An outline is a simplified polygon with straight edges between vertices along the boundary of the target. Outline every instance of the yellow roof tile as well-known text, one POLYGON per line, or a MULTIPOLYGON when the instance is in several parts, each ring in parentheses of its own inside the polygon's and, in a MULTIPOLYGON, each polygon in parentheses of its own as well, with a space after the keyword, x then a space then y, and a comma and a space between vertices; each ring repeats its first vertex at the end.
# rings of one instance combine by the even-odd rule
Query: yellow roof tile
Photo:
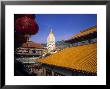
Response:
POLYGON ((94 26, 92 27, 82 31, 79 33, 71 37, 70 39, 78 38, 79 37, 84 36, 97 31, 96 28, 96 26, 94 26))
POLYGON ((80 46, 79 46, 68 48, 63 49, 63 50, 56 53, 47 57, 42 59, 36 60, 38 62, 47 64, 54 65, 62 67, 64 67, 72 69, 80 70, 90 72, 96 73, 97 69, 97 44, 95 43, 93 44, 86 45, 80 46))

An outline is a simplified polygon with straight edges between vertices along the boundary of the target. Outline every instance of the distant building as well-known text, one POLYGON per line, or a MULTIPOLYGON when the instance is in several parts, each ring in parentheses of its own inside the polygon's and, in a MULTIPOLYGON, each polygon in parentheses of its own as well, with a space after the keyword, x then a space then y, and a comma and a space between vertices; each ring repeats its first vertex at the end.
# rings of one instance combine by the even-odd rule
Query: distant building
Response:
POLYGON ((55 37, 53 31, 52 33, 52 28, 51 31, 48 36, 47 39, 47 48, 49 53, 50 53, 55 50, 55 37))
POLYGON ((65 48, 69 47, 70 45, 71 44, 67 43, 63 40, 61 41, 57 41, 56 44, 56 50, 63 50, 65 48))

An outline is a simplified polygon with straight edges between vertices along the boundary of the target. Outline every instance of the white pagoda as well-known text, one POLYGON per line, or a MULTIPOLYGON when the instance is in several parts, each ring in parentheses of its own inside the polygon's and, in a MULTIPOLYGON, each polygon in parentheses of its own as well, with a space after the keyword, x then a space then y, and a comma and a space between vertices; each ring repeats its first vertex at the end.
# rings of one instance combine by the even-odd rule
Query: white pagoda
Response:
POLYGON ((55 37, 53 31, 52 33, 52 28, 47 38, 47 46, 48 52, 52 53, 51 52, 55 49, 55 37))

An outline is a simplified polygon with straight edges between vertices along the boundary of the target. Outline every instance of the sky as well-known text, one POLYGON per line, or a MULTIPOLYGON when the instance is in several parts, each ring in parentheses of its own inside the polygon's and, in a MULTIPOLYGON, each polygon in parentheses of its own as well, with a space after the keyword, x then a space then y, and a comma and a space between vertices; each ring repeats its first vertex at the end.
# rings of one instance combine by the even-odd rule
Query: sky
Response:
POLYGON ((37 34, 33 35, 32 35, 30 39, 35 42, 40 43, 45 43, 47 42, 47 38, 51 30, 51 28, 53 32, 55 37, 55 41, 67 40, 68 39, 72 36, 76 34, 77 33, 78 33, 82 30, 84 30, 95 25, 97 25, 97 15, 95 14, 36 14, 35 16, 35 20, 37 23, 39 27, 39 30, 37 34))

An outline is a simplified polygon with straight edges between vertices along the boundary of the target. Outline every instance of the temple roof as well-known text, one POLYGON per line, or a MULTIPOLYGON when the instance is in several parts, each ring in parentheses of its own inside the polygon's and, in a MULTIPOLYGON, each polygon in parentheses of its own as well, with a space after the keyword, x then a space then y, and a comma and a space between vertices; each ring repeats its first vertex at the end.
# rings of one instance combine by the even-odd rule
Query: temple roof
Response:
POLYGON ((74 70, 79 70, 83 71, 96 73, 97 71, 97 45, 95 42, 94 44, 82 45, 84 46, 79 46, 68 48, 63 49, 63 50, 56 53, 45 58, 37 60, 35 61, 45 64, 52 65, 60 67, 68 68, 74 70))
POLYGON ((81 31, 77 34, 73 35, 70 39, 64 41, 66 41, 67 42, 71 40, 78 39, 83 38, 81 37, 87 36, 93 33, 97 32, 97 26, 93 26, 91 27, 81 31))
POLYGON ((34 41, 28 41, 24 43, 23 43, 21 47, 24 48, 35 48, 40 49, 44 48, 41 44, 33 42, 34 41))

